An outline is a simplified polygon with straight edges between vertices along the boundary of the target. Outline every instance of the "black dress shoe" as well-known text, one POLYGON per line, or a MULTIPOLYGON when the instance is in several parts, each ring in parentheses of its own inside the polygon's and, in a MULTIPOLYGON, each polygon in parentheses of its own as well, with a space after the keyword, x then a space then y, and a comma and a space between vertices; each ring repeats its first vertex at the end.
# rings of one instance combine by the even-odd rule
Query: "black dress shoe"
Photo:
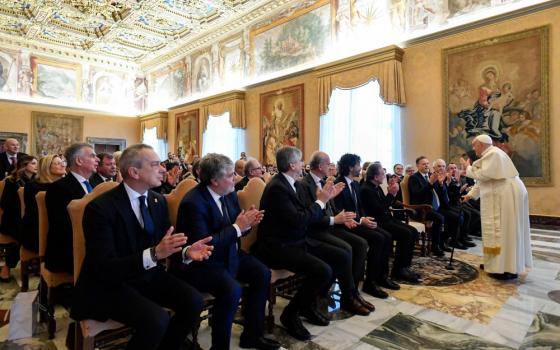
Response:
POLYGON ((480 264, 479 267, 481 270, 484 270, 484 264, 480 264))
POLYGON ((386 299, 388 296, 388 294, 377 286, 375 283, 370 282, 368 283, 364 283, 362 287, 362 291, 372 296, 377 298, 386 299))
POLYGON ((297 313, 291 312, 286 312, 286 308, 280 317, 280 321, 290 335, 298 340, 305 341, 310 339, 311 335, 307 329, 303 325, 297 313))
POLYGON ((393 278, 397 279, 398 280, 402 280, 413 284, 417 284, 421 282, 420 281, 412 271, 406 268, 401 268, 396 270, 393 270, 393 278))
POLYGON ((342 309, 351 313, 363 316, 367 316, 370 312, 356 297, 352 296, 353 297, 341 298, 341 309, 342 309))
POLYGON ((330 322, 331 321, 327 318, 315 308, 310 307, 300 312, 300 315, 308 320, 308 322, 314 325, 321 326, 328 326, 330 322))
POLYGON ((463 236, 463 240, 469 242, 473 242, 473 238, 468 235, 467 234, 464 238, 463 236))
POLYGON ((460 242, 455 242, 453 244, 452 242, 452 246, 456 249, 465 250, 468 248, 460 242))
POLYGON ((239 345, 240 348, 253 348, 263 350, 275 350, 280 348, 281 344, 274 340, 263 337, 258 338, 253 340, 246 340, 245 338, 241 337, 239 345))
POLYGON ((500 280, 508 280, 515 279, 519 276, 517 274, 509 273, 510 272, 506 272, 504 273, 488 273, 489 276, 495 279, 500 280))
POLYGON ((387 278, 383 280, 379 282, 378 281, 378 285, 384 288, 390 289, 393 290, 398 290, 400 289, 400 285, 395 282, 391 279, 389 278, 387 278))
POLYGON ((432 254, 437 257, 441 257, 445 256, 445 255, 444 251, 438 248, 434 248, 433 250, 432 248, 432 254))
POLYGON ((441 250, 444 252, 452 252, 452 250, 451 246, 450 246, 446 244, 444 244, 441 250))
POLYGON ((468 248, 474 247, 477 245, 474 242, 470 241, 463 240, 459 242, 464 245, 464 246, 468 248))
POLYGON ((366 300, 356 291, 355 297, 357 298, 359 302, 371 312, 375 311, 375 306, 366 300))

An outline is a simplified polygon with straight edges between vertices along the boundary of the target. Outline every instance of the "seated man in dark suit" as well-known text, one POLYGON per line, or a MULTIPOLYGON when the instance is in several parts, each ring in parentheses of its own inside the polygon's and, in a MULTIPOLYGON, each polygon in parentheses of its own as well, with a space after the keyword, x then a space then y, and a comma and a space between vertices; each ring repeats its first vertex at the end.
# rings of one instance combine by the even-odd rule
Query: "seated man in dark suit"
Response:
POLYGON ((414 205, 419 204, 426 204, 432 206, 432 210, 426 214, 426 219, 433 221, 432 228, 432 250, 433 254, 439 257, 444 256, 443 248, 444 244, 442 237, 442 233, 444 226, 444 216, 438 212, 439 206, 439 200, 437 194, 434 190, 434 185, 438 180, 438 175, 434 173, 430 173, 430 162, 425 156, 421 156, 416 159, 417 172, 410 176, 408 184, 410 199, 410 204, 414 205))
POLYGON ((73 275, 73 239, 71 221, 67 210, 67 206, 71 200, 82 198, 84 195, 92 191, 92 187, 88 180, 94 172, 98 163, 98 159, 91 145, 84 143, 77 143, 69 146, 65 151, 65 156, 67 163, 67 170, 68 174, 63 178, 55 182, 47 189, 45 198, 48 215, 49 224, 47 242, 45 257, 45 265, 50 271, 57 272, 66 272, 73 275))
POLYGON ((210 293, 216 298, 212 313, 212 349, 229 349, 230 343, 232 322, 240 300, 242 290, 241 283, 248 284, 244 298, 244 329, 240 341, 240 348, 277 349, 280 345, 275 341, 263 337, 265 308, 271 275, 270 270, 255 257, 240 250, 239 238, 253 226, 259 223, 264 213, 255 209, 241 211, 234 187, 235 174, 232 161, 224 155, 210 153, 200 160, 200 183, 186 194, 180 205, 177 220, 177 230, 186 233, 189 238, 188 244, 203 238, 211 237, 211 243, 214 247, 213 255, 208 261, 186 264, 175 259, 172 271, 179 277, 187 281, 201 291, 210 293))
POLYGON ((395 203, 399 187, 395 180, 389 183, 387 196, 380 186, 385 178, 385 171, 380 163, 372 163, 368 168, 365 175, 365 180, 360 189, 360 197, 365 215, 374 217, 379 226, 392 234, 393 238, 397 243, 395 253, 392 275, 401 276, 413 276, 415 273, 410 270, 414 247, 418 234, 417 230, 413 227, 402 222, 391 215, 389 208, 395 203))
POLYGON ((258 178, 263 179, 263 172, 261 164, 255 159, 250 158, 245 164, 244 168, 244 172, 245 176, 241 180, 235 184, 235 191, 240 191, 246 186, 250 179, 257 177, 258 178))
POLYGON ((448 183, 450 205, 453 207, 462 207, 465 214, 465 220, 468 220, 469 224, 467 234, 463 235, 462 239, 464 240, 463 244, 470 247, 472 246, 472 239, 468 234, 480 235, 481 225, 480 211, 469 203, 462 203, 461 197, 465 195, 470 191, 472 184, 467 181, 469 178, 462 176, 455 163, 449 163, 447 166, 447 185, 448 183))
MULTIPOLYGON (((326 294, 334 278, 343 279, 348 276, 344 274, 351 263, 351 257, 346 251, 308 237, 308 227, 324 219, 324 210, 328 201, 339 193, 341 186, 336 187, 329 181, 322 189, 317 191, 317 199, 312 205, 307 205, 298 194, 304 190, 296 179, 301 176, 303 165, 301 150, 287 146, 279 149, 276 154, 277 166, 280 173, 274 176, 267 185, 261 198, 260 207, 266 214, 259 227, 257 241, 253 249, 258 257, 273 269, 285 269, 304 276, 303 283, 282 313, 280 320, 290 335, 300 340, 308 340, 311 334, 303 325, 299 316, 303 316, 316 325, 328 325, 329 321, 312 306, 318 296, 326 294)), ((344 282, 341 299, 341 307, 351 312, 364 315, 370 312, 348 288, 348 283, 344 282)))
POLYGON ((354 226, 350 231, 365 239, 369 245, 367 264, 366 277, 362 287, 362 291, 379 298, 387 298, 388 294, 379 286, 395 290, 400 288, 398 284, 393 281, 389 278, 389 260, 392 250, 393 243, 392 235, 388 232, 378 227, 374 219, 364 214, 359 195, 359 183, 352 178, 357 178, 361 172, 360 157, 354 154, 344 154, 338 162, 338 176, 334 183, 342 183, 346 185, 341 194, 335 198, 335 204, 337 209, 356 213, 356 222, 354 226))
MULTIPOLYGON (((337 211, 334 205, 334 201, 330 200, 326 204, 324 212, 324 216, 320 222, 309 226, 309 237, 325 242, 345 250, 352 256, 352 263, 351 270, 345 273, 352 275, 352 288, 356 288, 363 278, 365 270, 365 261, 367 254, 368 244, 366 240, 349 232, 345 225, 353 225, 354 213, 342 211, 335 215, 337 211)), ((322 188, 326 183, 325 180, 330 162, 329 155, 323 152, 317 151, 311 156, 310 165, 310 172, 301 180, 301 184, 305 191, 301 191, 307 206, 311 206, 317 199, 317 190, 322 188)), ((361 302, 372 311, 374 310, 367 301, 361 302)), ((361 299, 359 292, 355 290, 356 297, 361 299)))
POLYGON ((116 176, 117 172, 117 168, 115 160, 113 154, 107 153, 98 153, 99 163, 96 172, 90 177, 89 181, 93 189, 99 184, 105 182, 111 181, 115 181, 116 176))
POLYGON ((103 194, 89 203, 85 210, 83 224, 86 246, 86 256, 75 288, 74 301, 71 311, 71 317, 77 319, 116 320, 136 330, 125 349, 159 349, 164 350, 181 349, 186 336, 197 324, 203 305, 203 298, 197 290, 166 272, 160 262, 175 252, 190 260, 202 260, 209 257, 212 247, 206 245, 208 238, 194 243, 186 249, 181 249, 188 239, 182 233, 174 234, 170 226, 166 200, 160 195, 148 189, 161 183, 163 173, 159 158, 150 146, 140 144, 129 147, 124 151, 120 160, 120 167, 124 180, 118 187, 103 194), (164 307, 173 310, 173 317, 164 307))
POLYGON ((11 138, 7 138, 4 143, 4 150, 6 151, 0 153, 0 180, 2 180, 12 172, 16 169, 16 166, 23 156, 28 155, 19 151, 20 146, 18 140, 11 138))

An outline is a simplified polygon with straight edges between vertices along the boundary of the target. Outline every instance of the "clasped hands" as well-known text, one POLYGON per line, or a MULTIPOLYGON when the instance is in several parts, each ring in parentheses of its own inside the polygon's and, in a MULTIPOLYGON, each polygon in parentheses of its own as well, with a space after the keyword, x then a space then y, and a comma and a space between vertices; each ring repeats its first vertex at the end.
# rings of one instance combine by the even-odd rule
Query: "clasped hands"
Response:
MULTIPOLYGON (((182 233, 173 234, 174 228, 172 225, 168 230, 155 249, 158 259, 164 259, 177 252, 181 251, 183 247, 187 242, 187 237, 182 233)), ((187 250, 186 254, 190 260, 199 261, 208 259, 212 253, 214 246, 206 244, 212 240, 212 236, 208 236, 192 244, 187 250)))
POLYGON ((255 225, 259 224, 262 220, 264 216, 264 210, 258 211, 253 204, 248 210, 242 210, 236 219, 235 223, 239 227, 242 232, 245 231, 255 225))

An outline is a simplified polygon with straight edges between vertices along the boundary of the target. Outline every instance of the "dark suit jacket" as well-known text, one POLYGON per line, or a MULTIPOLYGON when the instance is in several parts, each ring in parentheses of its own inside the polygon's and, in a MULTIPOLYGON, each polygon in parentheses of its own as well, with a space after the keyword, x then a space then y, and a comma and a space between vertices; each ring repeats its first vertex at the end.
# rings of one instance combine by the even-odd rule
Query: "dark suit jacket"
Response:
POLYGON ((364 182, 361 187, 360 192, 360 198, 366 216, 374 217, 377 222, 381 224, 392 220, 393 218, 388 208, 395 203, 396 198, 390 194, 385 195, 381 187, 377 186, 370 182, 364 182))
POLYGON ((421 173, 417 171, 409 177, 408 188, 409 186, 410 204, 414 205, 419 204, 425 204, 432 205, 433 193, 433 186, 427 181, 425 179, 421 173))
MULTIPOLYGON (((90 185, 94 188, 98 185, 106 181, 97 173, 94 173, 89 179, 90 185)), ((112 178, 113 181, 116 179, 112 178)))
MULTIPOLYGON (((16 168, 10 164, 10 161, 6 152, 1 152, 0 155, 0 180, 2 180, 8 175, 16 168)), ((16 156, 18 162, 20 161, 22 157, 27 155, 26 153, 18 152, 16 156)))
POLYGON ((148 191, 148 207, 154 223, 155 231, 155 236, 151 237, 143 230, 132 209, 124 184, 119 186, 103 194, 88 204, 84 214, 83 223, 86 246, 86 254, 79 277, 74 290, 74 300, 71 317, 77 319, 93 318, 99 320, 105 320, 107 312, 111 307, 111 294, 120 286, 130 281, 149 280, 149 276, 152 270, 164 268, 159 266, 146 270, 143 263, 143 250, 156 245, 170 227, 167 205, 164 197, 152 191, 148 191))
POLYGON ((358 204, 358 208, 357 209, 348 185, 344 176, 338 176, 334 182, 335 184, 341 182, 346 185, 342 192, 334 199, 337 210, 344 210, 354 212, 356 213, 356 220, 358 220, 365 215, 361 201, 359 193, 360 193, 360 186, 358 182, 354 180, 351 184, 353 190, 356 195, 356 199, 358 204))
POLYGON ((239 182, 235 184, 235 191, 239 191, 243 189, 248 183, 249 182, 249 178, 246 176, 244 176, 239 182))
POLYGON ((20 243, 27 249, 32 251, 38 253, 39 249, 38 216, 38 210, 36 198, 36 194, 41 191, 46 191, 51 184, 52 183, 40 183, 36 181, 30 181, 25 185, 24 196, 25 209, 24 216, 22 220, 22 231, 20 243))
POLYGON ((182 264, 180 255, 174 258, 174 266, 183 269, 187 269, 191 266, 199 266, 203 264, 207 266, 217 266, 225 268, 234 276, 237 274, 239 264, 238 251, 238 241, 237 232, 233 224, 241 211, 236 192, 233 192, 225 196, 226 205, 230 220, 229 224, 212 197, 206 185, 199 184, 186 194, 181 203, 178 211, 176 232, 184 233, 188 238, 187 246, 212 234, 213 238, 209 244, 215 246, 212 254, 208 260, 199 262, 193 262, 188 265, 182 264))
POLYGON ((450 207, 449 190, 447 185, 445 181, 441 184, 437 181, 436 181, 433 186, 434 189, 437 195, 438 195, 440 207, 442 209, 447 209, 450 207))
MULTIPOLYGON (((324 218, 324 213, 319 204, 315 203, 308 205, 296 194, 287 180, 284 175, 280 173, 275 175, 266 186, 260 201, 260 209, 265 211, 263 221, 259 224, 257 245, 263 244, 270 245, 299 245, 304 243, 307 235, 307 230, 310 225, 317 223, 324 218)), ((298 193, 305 190, 296 182, 298 193)))
POLYGON ((73 273, 73 239, 71 221, 67 210, 67 206, 71 200, 83 198, 85 191, 77 179, 70 173, 63 178, 52 183, 46 193, 46 204, 48 215, 49 225, 45 258, 45 265, 50 271, 57 272, 64 272, 73 273))
MULTIPOLYGON (((316 192, 318 188, 311 174, 306 174, 299 182, 302 190, 298 195, 304 202, 307 206, 311 206, 317 199, 316 192)), ((334 204, 332 200, 326 205, 323 216, 319 222, 310 225, 309 229, 313 231, 318 230, 323 230, 330 227, 330 217, 335 215, 336 209, 334 209, 334 204)))

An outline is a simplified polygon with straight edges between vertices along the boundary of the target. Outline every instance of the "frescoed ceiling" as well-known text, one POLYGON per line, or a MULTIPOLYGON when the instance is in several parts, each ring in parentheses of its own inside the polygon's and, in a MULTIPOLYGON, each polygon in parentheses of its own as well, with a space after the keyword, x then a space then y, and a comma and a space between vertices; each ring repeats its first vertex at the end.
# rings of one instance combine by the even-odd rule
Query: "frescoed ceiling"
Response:
MULTIPOLYGON (((166 52, 169 47, 177 47, 198 35, 223 27, 235 19, 276 0, 265 0, 0 0, 0 38, 16 43, 24 41, 28 44, 37 47, 48 47, 80 55, 108 57, 132 63, 139 64, 166 52)), ((286 3, 290 0, 283 0, 276 3, 286 3)))

